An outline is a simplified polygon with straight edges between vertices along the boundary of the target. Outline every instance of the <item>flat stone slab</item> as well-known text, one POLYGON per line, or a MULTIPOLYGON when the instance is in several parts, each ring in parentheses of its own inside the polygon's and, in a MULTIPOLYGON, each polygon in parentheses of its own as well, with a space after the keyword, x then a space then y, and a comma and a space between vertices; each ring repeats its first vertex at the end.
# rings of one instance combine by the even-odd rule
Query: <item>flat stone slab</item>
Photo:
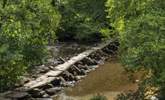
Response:
POLYGON ((42 75, 34 80, 29 82, 25 84, 24 84, 23 88, 26 90, 30 90, 34 88, 39 87, 51 82, 51 81, 55 80, 56 75, 57 76, 72 66, 77 62, 80 61, 91 54, 92 53, 98 50, 102 49, 110 44, 112 41, 108 41, 108 42, 100 44, 100 45, 97 46, 99 47, 94 47, 89 50, 87 50, 83 52, 78 55, 77 55, 73 57, 69 59, 71 60, 66 61, 66 62, 55 67, 56 70, 51 70, 48 72, 42 75))
MULTIPOLYGON (((24 92, 20 91, 22 92, 16 91, 12 92, 10 92, 3 96, 7 98, 18 99, 25 98, 29 96, 30 95, 26 92, 24 92)), ((1 99, 0 98, 0 100, 1 100, 1 99)), ((3 100, 3 99, 2 98, 2 100, 3 100)))
POLYGON ((34 100, 54 100, 51 98, 37 98, 34 100))
POLYGON ((0 97, 0 100, 13 100, 11 99, 0 97))

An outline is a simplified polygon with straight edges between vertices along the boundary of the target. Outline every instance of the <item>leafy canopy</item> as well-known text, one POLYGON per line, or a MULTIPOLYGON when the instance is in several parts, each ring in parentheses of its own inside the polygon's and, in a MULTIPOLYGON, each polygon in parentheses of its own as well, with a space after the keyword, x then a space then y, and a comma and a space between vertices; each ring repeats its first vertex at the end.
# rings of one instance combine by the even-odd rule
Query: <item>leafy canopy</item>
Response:
POLYGON ((106 4, 107 8, 109 21, 110 23, 119 34, 120 35, 121 55, 122 61, 127 67, 135 69, 142 67, 146 68, 147 70, 151 70, 153 74, 152 79, 152 84, 157 85, 162 88, 164 88, 165 84, 165 66, 164 68, 165 62, 165 31, 165 4, 164 0, 108 0, 106 4))
POLYGON ((27 67, 41 63, 42 63, 44 56, 45 58, 46 50, 45 46, 48 42, 48 38, 55 38, 55 33, 59 23, 60 19, 60 15, 56 9, 56 8, 51 5, 51 0, 1 0, 0 3, 0 88, 1 86, 0 91, 14 84, 25 71, 26 71, 27 67))
POLYGON ((80 41, 95 41, 99 40, 103 37, 108 37, 109 31, 106 30, 110 29, 107 27, 109 26, 106 21, 106 15, 104 3, 107 1, 105 0, 64 0, 62 1, 61 2, 61 6, 60 4, 59 9, 62 15, 62 19, 60 24, 61 26, 61 27, 58 34, 56 35, 60 38, 58 39, 64 39, 64 40, 68 39, 72 39, 80 41))

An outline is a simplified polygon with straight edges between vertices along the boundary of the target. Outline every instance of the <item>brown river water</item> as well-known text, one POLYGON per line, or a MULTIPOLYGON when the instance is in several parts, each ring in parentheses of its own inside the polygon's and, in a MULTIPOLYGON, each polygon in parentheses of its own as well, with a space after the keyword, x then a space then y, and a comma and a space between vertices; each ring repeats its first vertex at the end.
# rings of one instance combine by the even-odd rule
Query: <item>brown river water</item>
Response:
MULTIPOLYGON (((137 83, 133 83, 128 77, 129 74, 126 72, 125 71, 123 67, 116 58, 110 58, 105 64, 101 65, 96 70, 91 72, 81 81, 75 85, 75 87, 66 88, 58 97, 54 98, 54 100, 90 100, 90 98, 97 94, 100 94, 105 96, 109 99, 107 100, 115 100, 116 95, 122 92, 127 92, 130 90, 136 90, 138 87, 137 83)), ((134 80, 140 79, 141 75, 140 73, 135 73, 134 76, 134 80)))

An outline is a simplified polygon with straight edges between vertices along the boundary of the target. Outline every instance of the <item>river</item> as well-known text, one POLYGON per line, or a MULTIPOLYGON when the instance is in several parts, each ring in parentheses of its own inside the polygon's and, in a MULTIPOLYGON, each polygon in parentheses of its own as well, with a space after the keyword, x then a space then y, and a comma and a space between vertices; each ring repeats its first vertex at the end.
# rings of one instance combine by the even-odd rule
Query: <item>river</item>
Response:
MULTIPOLYGON (((127 92, 130 90, 131 90, 135 91, 138 87, 137 83, 132 82, 128 77, 129 74, 125 71, 123 67, 119 62, 117 58, 110 58, 106 63, 102 65, 94 71, 90 72, 87 77, 86 77, 81 81, 74 86, 76 87, 70 87, 65 89, 58 97, 54 98, 54 100, 90 100, 90 98, 97 94, 100 94, 105 96, 109 99, 107 100, 114 100, 114 99, 117 95, 118 94, 122 92, 127 92)), ((132 76, 134 76, 134 80, 140 80, 138 79, 142 76, 141 75, 140 73, 136 73, 132 76)))

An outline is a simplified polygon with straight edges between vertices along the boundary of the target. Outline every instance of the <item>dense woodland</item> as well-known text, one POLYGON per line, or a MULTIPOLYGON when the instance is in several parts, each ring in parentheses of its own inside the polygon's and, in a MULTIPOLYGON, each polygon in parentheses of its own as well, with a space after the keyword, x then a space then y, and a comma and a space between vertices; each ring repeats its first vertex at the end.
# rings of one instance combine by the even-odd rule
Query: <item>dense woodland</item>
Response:
POLYGON ((107 39, 118 39, 120 46, 119 55, 121 59, 121 62, 125 65, 126 69, 133 70, 133 71, 138 70, 142 68, 146 70, 151 73, 150 77, 148 79, 144 80, 144 84, 150 84, 154 86, 159 88, 162 95, 165 94, 165 25, 165 0, 0 0, 0 92, 10 88, 17 82, 19 82, 20 78, 27 70, 33 66, 41 64, 45 62, 48 55, 49 55, 48 51, 46 47, 48 45, 53 44, 57 41, 67 41, 86 42, 90 43, 99 42, 103 41, 107 39))

